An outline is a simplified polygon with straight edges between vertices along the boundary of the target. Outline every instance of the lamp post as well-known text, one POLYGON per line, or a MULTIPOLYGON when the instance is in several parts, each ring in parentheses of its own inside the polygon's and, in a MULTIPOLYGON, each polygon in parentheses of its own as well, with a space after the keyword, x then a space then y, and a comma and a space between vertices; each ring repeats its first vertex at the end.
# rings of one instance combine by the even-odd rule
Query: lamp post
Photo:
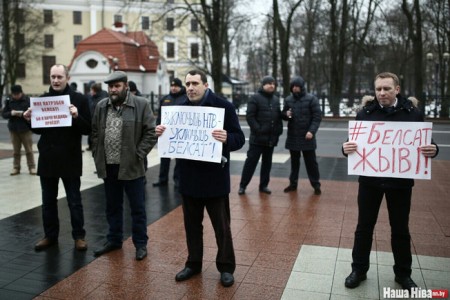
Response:
MULTIPOLYGON (((431 82, 434 83, 435 88, 434 101, 434 118, 437 118, 438 95, 438 85, 439 67, 439 63, 437 62, 435 62, 435 70, 434 74, 431 75, 431 82)), ((427 60, 428 61, 430 66, 432 65, 432 64, 434 61, 434 57, 433 53, 429 52, 426 56, 427 60)), ((432 70, 432 68, 431 67, 430 67, 430 74, 432 70)))

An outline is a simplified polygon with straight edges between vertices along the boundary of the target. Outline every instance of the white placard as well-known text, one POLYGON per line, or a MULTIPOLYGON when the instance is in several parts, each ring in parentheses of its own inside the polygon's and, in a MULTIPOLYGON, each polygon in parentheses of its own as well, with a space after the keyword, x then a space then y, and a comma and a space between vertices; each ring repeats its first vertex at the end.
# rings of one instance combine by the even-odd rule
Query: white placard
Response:
POLYGON ((202 106, 161 106, 161 125, 165 125, 166 128, 164 132, 158 139, 158 153, 160 157, 175 158, 180 158, 220 163, 222 156, 222 143, 212 137, 211 132, 215 129, 223 129, 225 108, 221 108, 202 106))
POLYGON ((432 122, 394 122, 372 121, 349 121, 349 141, 354 141, 358 143, 357 151, 348 156, 348 174, 381 177, 409 178, 422 179, 431 179, 431 158, 423 156, 420 152, 420 146, 426 145, 431 143, 432 133, 432 122))
POLYGON ((31 97, 30 100, 30 106, 32 110, 32 114, 31 123, 32 128, 59 127, 67 127, 72 125, 72 118, 69 110, 70 102, 70 95, 60 95, 62 96, 41 97, 37 98, 31 97))

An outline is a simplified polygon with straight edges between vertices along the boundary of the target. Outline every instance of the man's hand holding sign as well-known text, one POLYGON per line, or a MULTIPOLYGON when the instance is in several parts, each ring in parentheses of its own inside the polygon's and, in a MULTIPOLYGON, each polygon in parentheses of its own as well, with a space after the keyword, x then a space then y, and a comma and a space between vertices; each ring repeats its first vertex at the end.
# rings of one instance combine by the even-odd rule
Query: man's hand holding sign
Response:
POLYGON ((223 129, 224 109, 212 107, 172 106, 162 106, 161 111, 162 116, 160 125, 156 126, 156 133, 158 137, 158 152, 160 157, 181 158, 220 163, 222 156, 222 147, 227 139, 227 131, 223 129))
POLYGON ((349 141, 343 144, 343 152, 348 155, 348 173, 354 175, 362 175, 380 177, 414 178, 421 179, 431 179, 431 165, 429 158, 435 155, 436 151, 436 145, 431 144, 432 128, 432 122, 383 122, 361 121, 349 121, 349 141))

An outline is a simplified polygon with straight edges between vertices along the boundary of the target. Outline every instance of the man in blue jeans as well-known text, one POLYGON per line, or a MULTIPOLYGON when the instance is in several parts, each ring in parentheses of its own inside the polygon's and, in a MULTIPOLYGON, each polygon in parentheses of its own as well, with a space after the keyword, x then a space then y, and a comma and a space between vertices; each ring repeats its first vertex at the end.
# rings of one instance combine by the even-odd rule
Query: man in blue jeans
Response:
POLYGON ((116 71, 108 76, 104 82, 108 85, 109 97, 100 101, 95 108, 92 124, 92 150, 98 177, 103 179, 106 198, 106 215, 109 226, 109 231, 107 235, 107 241, 102 247, 94 252, 94 256, 99 256, 122 247, 123 233, 123 194, 126 193, 130 204, 132 223, 132 240, 136 250, 136 260, 143 260, 147 255, 147 224, 145 204, 145 172, 144 159, 156 143, 155 124, 155 118, 146 98, 136 96, 129 91, 127 74, 121 71, 116 71))

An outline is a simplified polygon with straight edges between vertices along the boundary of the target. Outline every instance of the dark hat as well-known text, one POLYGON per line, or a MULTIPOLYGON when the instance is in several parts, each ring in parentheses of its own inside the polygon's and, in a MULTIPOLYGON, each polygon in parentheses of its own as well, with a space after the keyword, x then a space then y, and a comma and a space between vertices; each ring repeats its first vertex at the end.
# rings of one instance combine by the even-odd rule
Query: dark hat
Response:
POLYGON ((129 81, 128 83, 129 89, 131 92, 136 91, 137 91, 137 87, 135 82, 133 81, 129 81))
POLYGON ((12 94, 16 94, 23 93, 21 85, 13 85, 11 88, 11 92, 12 94))
POLYGON ((104 80, 104 83, 109 84, 109 83, 118 82, 127 82, 127 75, 125 72, 121 71, 116 71, 112 73, 104 80))
POLYGON ((176 78, 174 78, 171 82, 171 86, 175 86, 173 85, 180 87, 182 87, 182 81, 180 79, 176 78))
POLYGON ((263 86, 270 83, 275 83, 275 79, 271 76, 266 76, 262 79, 261 84, 263 86))

